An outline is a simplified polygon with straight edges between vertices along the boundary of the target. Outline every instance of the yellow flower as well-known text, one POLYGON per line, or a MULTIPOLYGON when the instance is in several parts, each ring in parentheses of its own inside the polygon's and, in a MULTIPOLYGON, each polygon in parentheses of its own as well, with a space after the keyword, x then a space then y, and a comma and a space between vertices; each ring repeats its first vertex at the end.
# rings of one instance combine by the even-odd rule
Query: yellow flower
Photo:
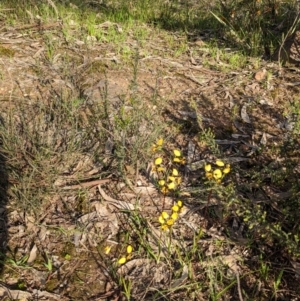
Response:
POLYGON ((152 149, 153 153, 154 152, 158 150, 161 150, 163 142, 163 139, 161 138, 155 143, 157 144, 153 144, 152 149))
POLYGON ((125 258, 127 257, 121 257, 118 261, 118 262, 120 265, 125 263, 127 259, 125 258))
POLYGON ((174 224, 174 220, 173 219, 169 219, 168 221, 167 219, 167 224, 168 226, 172 226, 174 224))
POLYGON ((172 162, 181 163, 181 159, 176 157, 172 160, 174 161, 172 162))
POLYGON ((165 184, 165 180, 159 180, 158 183, 160 186, 164 186, 165 184))
POLYGON ((175 182, 179 185, 181 182, 181 177, 177 177, 175 180, 175 182))
POLYGON ((216 161, 216 165, 220 167, 223 167, 225 165, 224 162, 218 159, 216 161))
POLYGON ((181 155, 181 151, 176 149, 174 150, 173 151, 173 152, 175 156, 176 157, 180 157, 181 155))
POLYGON ((228 163, 223 171, 224 174, 228 174, 230 171, 230 166, 228 163))
POLYGON ((213 175, 211 172, 207 172, 205 175, 207 179, 212 179, 213 175))
POLYGON ((158 166, 156 170, 158 171, 156 172, 159 172, 165 171, 165 168, 160 166, 159 167, 158 166))
POLYGON ((179 174, 177 169, 173 168, 172 173, 173 176, 178 176, 178 174, 179 174))
POLYGON ((174 182, 175 181, 175 177, 171 176, 169 176, 168 179, 169 181, 174 182))
POLYGON ((168 188, 164 186, 164 187, 161 188, 161 192, 164 194, 167 194, 168 192, 168 188))
POLYGON ((213 176, 215 179, 216 180, 220 179, 222 176, 222 171, 220 169, 216 169, 215 171, 214 169, 213 176))
POLYGON ((104 249, 105 254, 109 254, 111 250, 112 247, 110 246, 106 246, 104 249))
POLYGON ((178 217, 178 213, 177 212, 173 212, 171 216, 171 219, 175 221, 178 217))
POLYGON ((127 248, 127 254, 128 254, 132 253, 133 249, 131 245, 128 245, 127 248))
POLYGON ((211 164, 206 164, 205 167, 204 167, 206 172, 210 172, 211 170, 211 164))
POLYGON ((166 224, 165 224, 161 226, 161 230, 165 231, 169 229, 168 225, 166 224))
POLYGON ((176 186, 174 182, 172 182, 168 184, 168 189, 172 190, 176 188, 176 186))
POLYGON ((163 138, 161 138, 157 141, 156 145, 157 143, 157 146, 162 146, 163 142, 164 142, 163 138))
POLYGON ((169 218, 169 214, 166 212, 164 210, 161 214, 161 215, 164 219, 168 219, 169 218))
POLYGON ((180 208, 179 207, 178 205, 173 205, 172 208, 173 213, 174 212, 178 212, 180 208))
POLYGON ((164 224, 165 222, 165 220, 161 214, 159 217, 159 222, 160 224, 164 224))
POLYGON ((160 165, 162 162, 162 158, 160 157, 156 159, 155 160, 155 165, 160 165))

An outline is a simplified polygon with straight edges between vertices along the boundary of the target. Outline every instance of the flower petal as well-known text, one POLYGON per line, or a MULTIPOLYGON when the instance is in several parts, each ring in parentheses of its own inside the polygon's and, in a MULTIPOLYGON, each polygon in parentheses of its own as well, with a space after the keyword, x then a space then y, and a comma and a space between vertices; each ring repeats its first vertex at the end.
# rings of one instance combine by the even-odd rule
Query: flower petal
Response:
POLYGON ((177 169, 173 168, 172 173, 173 176, 178 176, 179 173, 177 169))
POLYGON ((169 229, 167 224, 163 225, 161 227, 162 232, 163 231, 167 231, 169 229))
POLYGON ((225 166, 224 162, 219 159, 216 160, 216 165, 220 167, 221 167, 225 166))
POLYGON ((213 175, 211 172, 207 172, 205 175, 207 179, 212 179, 213 175))
POLYGON ((175 177, 171 176, 169 176, 168 179, 169 181, 174 182, 175 182, 175 177))
POLYGON ((173 207, 172 205, 172 211, 174 212, 178 212, 180 208, 179 207, 178 205, 174 205, 173 207))
POLYGON ((206 172, 210 172, 211 170, 211 164, 206 164, 205 167, 204 167, 206 172))
POLYGON ((172 190, 175 189, 176 186, 174 182, 172 182, 168 184, 168 189, 172 190))
POLYGON ((165 220, 162 215, 160 215, 158 220, 159 220, 160 225, 161 224, 164 224, 165 222, 165 220))
POLYGON ((155 160, 155 165, 160 165, 162 162, 162 158, 160 157, 156 159, 155 160))
POLYGON ((128 245, 127 248, 127 252, 128 254, 132 253, 133 249, 131 245, 128 245))
POLYGON ((178 199, 177 204, 180 208, 183 206, 183 202, 180 200, 179 201, 178 199))
POLYGON ((223 171, 224 174, 228 174, 230 171, 230 166, 228 165, 226 165, 226 167, 223 171))
POLYGON ((222 171, 220 169, 216 169, 215 171, 214 169, 213 176, 216 180, 221 178, 222 176, 222 171))
POLYGON ((171 216, 171 220, 172 219, 175 221, 178 217, 178 213, 177 212, 173 212, 171 216))
POLYGON ((109 254, 111 250, 112 247, 110 246, 106 246, 104 249, 105 254, 109 254))
POLYGON ((124 264, 126 261, 127 260, 126 257, 121 257, 118 261, 119 264, 124 264))
POLYGON ((168 219, 169 218, 169 214, 166 212, 164 210, 161 214, 161 215, 164 219, 168 219))
POLYGON ((174 224, 174 220, 173 219, 169 219, 168 221, 167 219, 167 224, 168 226, 172 226, 174 224))
POLYGON ((174 150, 173 151, 173 152, 175 156, 176 157, 180 157, 181 155, 181 151, 176 149, 174 150))
POLYGON ((164 142, 163 138, 161 138, 157 141, 156 145, 157 143, 157 146, 162 146, 163 142, 164 142))
POLYGON ((158 183, 160 186, 164 186, 165 184, 165 180, 159 180, 158 183))

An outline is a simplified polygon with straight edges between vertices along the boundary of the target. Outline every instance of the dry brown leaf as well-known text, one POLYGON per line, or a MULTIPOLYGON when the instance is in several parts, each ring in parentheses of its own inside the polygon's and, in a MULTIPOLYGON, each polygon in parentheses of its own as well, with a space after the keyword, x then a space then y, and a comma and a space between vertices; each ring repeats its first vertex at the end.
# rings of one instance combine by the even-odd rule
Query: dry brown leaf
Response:
POLYGON ((1 300, 4 300, 5 297, 15 300, 24 301, 28 301, 33 299, 33 297, 31 293, 25 291, 17 290, 10 290, 7 288, 0 287, 0 296, 1 300))
POLYGON ((255 82, 251 84, 246 86, 245 88, 245 92, 247 92, 255 94, 260 91, 260 87, 258 83, 256 82, 255 82))
POLYGON ((245 103, 242 107, 241 112, 241 116, 242 120, 246 123, 250 123, 249 124, 251 123, 249 116, 247 112, 247 106, 245 103))
POLYGON ((291 262, 291 263, 294 269, 295 274, 299 277, 300 277, 300 262, 292 261, 291 262))
POLYGON ((141 195, 145 195, 149 196, 155 194, 157 194, 157 189, 153 186, 140 186, 138 187, 134 187, 134 190, 136 194, 141 195))
POLYGON ((144 269, 145 269, 149 268, 151 261, 150 259, 146 259, 142 258, 140 259, 135 259, 128 261, 117 270, 117 272, 121 275, 128 273, 129 270, 131 270, 136 267, 141 267, 144 269))
POLYGON ((188 266, 186 265, 184 265, 182 271, 181 277, 172 281, 170 287, 173 288, 177 288, 188 279, 188 273, 189 275, 188 266))
POLYGON ((195 154, 196 145, 191 141, 189 141, 188 146, 187 162, 190 164, 193 161, 195 154))
POLYGON ((241 142, 238 141, 228 140, 226 139, 222 140, 218 139, 215 139, 215 142, 220 145, 227 144, 237 144, 241 142))
POLYGON ((27 213, 25 217, 26 226, 28 231, 31 232, 32 230, 35 226, 36 221, 34 217, 33 216, 29 216, 27 213))
POLYGON ((263 133, 260 141, 260 144, 265 145, 267 144, 267 137, 266 133, 263 133))
POLYGON ((94 206, 99 217, 99 222, 97 222, 97 228, 102 229, 104 230, 107 226, 108 223, 110 231, 109 237, 110 237, 118 233, 119 227, 118 219, 115 213, 112 213, 106 205, 100 202, 96 202, 94 205, 94 206))
POLYGON ((101 187, 101 185, 98 185, 98 189, 100 193, 104 200, 105 200, 116 207, 120 209, 125 209, 130 210, 139 209, 139 206, 136 206, 128 202, 122 201, 117 200, 107 195, 101 187))
POLYGON ((37 250, 38 250, 35 244, 34 244, 30 252, 29 259, 28 257, 27 263, 31 264, 29 263, 31 263, 36 259, 37 255, 37 250))

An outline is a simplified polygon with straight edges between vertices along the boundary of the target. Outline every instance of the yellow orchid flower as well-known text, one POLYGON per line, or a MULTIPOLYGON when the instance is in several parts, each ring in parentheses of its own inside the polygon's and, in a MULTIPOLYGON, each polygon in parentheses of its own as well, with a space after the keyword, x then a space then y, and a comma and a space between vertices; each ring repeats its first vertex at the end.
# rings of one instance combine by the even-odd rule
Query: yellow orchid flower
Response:
POLYGON ((171 219, 175 221, 178 217, 178 213, 177 212, 173 212, 171 216, 171 219))
POLYGON ((174 212, 178 212, 180 209, 178 205, 173 205, 172 208, 173 213, 174 212))
POLYGON ((214 169, 213 176, 215 179, 216 180, 220 179, 221 177, 222 179, 222 171, 220 169, 216 169, 215 171, 214 169))
POLYGON ((164 186, 165 184, 165 180, 161 179, 163 180, 159 180, 158 182, 159 186, 164 186))

